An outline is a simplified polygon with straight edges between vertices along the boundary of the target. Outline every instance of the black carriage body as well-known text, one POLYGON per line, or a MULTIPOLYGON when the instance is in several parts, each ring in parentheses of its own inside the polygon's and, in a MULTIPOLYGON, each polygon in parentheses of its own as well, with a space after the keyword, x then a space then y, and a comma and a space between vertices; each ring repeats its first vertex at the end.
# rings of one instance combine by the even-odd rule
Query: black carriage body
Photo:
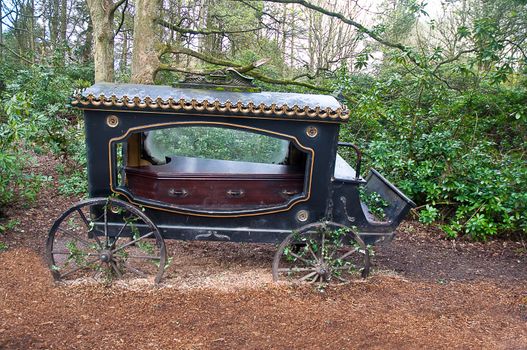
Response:
MULTIPOLYGON (((236 92, 173 88, 166 86, 151 86, 128 84, 97 84, 75 96, 72 104, 84 110, 87 146, 89 197, 105 197, 117 194, 133 204, 143 207, 145 213, 158 227, 165 238, 190 240, 194 239, 254 242, 280 242, 292 231, 308 224, 326 220, 357 228, 361 235, 374 239, 391 235, 413 203, 374 170, 366 180, 355 174, 355 170, 337 154, 340 124, 348 121, 348 114, 333 97, 320 95, 236 92), (285 140, 295 147, 304 156, 302 191, 277 204, 258 206, 209 207, 187 206, 167 203, 152 196, 148 198, 138 195, 129 187, 135 170, 149 168, 140 163, 134 168, 122 160, 132 151, 132 138, 157 130, 183 126, 206 126, 241 130, 285 140), (375 221, 359 198, 359 186, 365 186, 366 190, 377 192, 389 202, 386 222, 375 221)), ((164 179, 160 172, 159 180, 148 180, 145 176, 133 178, 140 187, 143 181, 151 181, 150 187, 159 192, 158 183, 164 179)), ((177 187, 161 189, 170 192, 169 196, 189 197, 187 189, 177 187)), ((236 197, 245 196, 250 189, 226 191, 236 197)), ((237 181, 237 174, 232 174, 232 179, 222 177, 222 181, 237 181)), ((260 180, 247 178, 252 187, 260 180)), ((138 146, 143 147, 144 141, 138 141, 138 146)), ((202 162, 193 158, 185 161, 202 162)), ((206 185, 206 177, 199 180, 206 185)))

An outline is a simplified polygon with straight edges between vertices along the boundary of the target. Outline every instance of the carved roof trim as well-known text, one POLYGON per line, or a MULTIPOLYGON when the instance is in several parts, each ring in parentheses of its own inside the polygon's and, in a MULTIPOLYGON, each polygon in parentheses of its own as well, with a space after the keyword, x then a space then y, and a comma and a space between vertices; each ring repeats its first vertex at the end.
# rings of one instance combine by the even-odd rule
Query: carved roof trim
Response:
MULTIPOLYGON (((123 109, 162 111, 192 111, 208 113, 231 113, 243 115, 274 117, 288 119, 316 119, 330 121, 343 122, 349 119, 349 111, 343 108, 332 97, 323 95, 304 95, 324 98, 323 102, 327 102, 328 98, 331 105, 323 107, 319 105, 310 106, 297 104, 253 102, 250 97, 257 97, 258 93, 253 94, 249 93, 236 94, 234 93, 222 92, 222 97, 248 97, 245 101, 239 99, 235 102, 226 99, 222 101, 218 98, 213 100, 206 98, 205 99, 182 97, 178 99, 171 97, 159 97, 153 98, 147 95, 143 97, 136 96, 132 97, 125 95, 120 96, 115 94, 110 95, 90 93, 93 87, 87 90, 74 92, 71 104, 76 107, 86 109, 92 108, 123 109)), ((276 96, 287 95, 301 96, 301 94, 268 93, 267 100, 276 96)), ((197 90, 186 89, 190 93, 197 90)))

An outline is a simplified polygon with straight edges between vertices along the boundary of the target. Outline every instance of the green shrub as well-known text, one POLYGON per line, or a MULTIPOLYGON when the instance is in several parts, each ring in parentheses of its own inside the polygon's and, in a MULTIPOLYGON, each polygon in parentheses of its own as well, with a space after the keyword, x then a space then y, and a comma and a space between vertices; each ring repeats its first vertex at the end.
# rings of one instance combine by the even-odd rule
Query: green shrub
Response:
MULTIPOLYGON (((68 158, 70 153, 75 152, 75 145, 79 144, 79 136, 82 132, 82 126, 79 122, 80 113, 70 108, 67 103, 73 89, 90 84, 80 76, 87 73, 81 70, 73 70, 68 68, 59 70, 44 66, 22 67, 14 68, 5 64, 0 67, 3 88, 0 97, 0 211, 17 197, 29 202, 35 199, 41 188, 50 178, 45 174, 35 174, 31 169, 35 160, 33 155, 50 151, 57 156, 68 158)), ((71 164, 79 164, 78 160, 71 164)))
POLYGON ((370 78, 369 84, 364 84, 364 77, 348 78, 348 93, 356 98, 352 103, 351 123, 342 130, 341 138, 363 146, 367 165, 377 168, 418 204, 419 220, 424 223, 440 222, 442 228, 448 237, 467 235, 475 239, 484 240, 497 235, 518 233, 527 234, 527 138, 527 89, 520 84, 514 86, 500 85, 485 85, 462 92, 453 92, 436 83, 415 83, 397 73, 392 72, 378 79, 370 78), (354 79, 359 79, 359 84, 353 84, 354 79))
POLYGON ((77 136, 74 142, 70 143, 69 148, 69 156, 63 163, 59 164, 57 170, 59 174, 59 192, 65 195, 84 196, 87 192, 87 170, 86 147, 84 140, 84 134, 81 122, 80 128, 75 130, 77 136))
POLYGON ((35 119, 31 117, 29 111, 31 105, 25 93, 21 92, 12 96, 4 102, 2 113, 2 123, 0 123, 0 209, 12 201, 17 195, 23 199, 31 200, 35 198, 41 183, 43 179, 39 176, 34 174, 25 172, 26 167, 32 162, 32 157, 25 152, 28 151, 24 148, 25 140, 32 138, 37 129, 35 119))

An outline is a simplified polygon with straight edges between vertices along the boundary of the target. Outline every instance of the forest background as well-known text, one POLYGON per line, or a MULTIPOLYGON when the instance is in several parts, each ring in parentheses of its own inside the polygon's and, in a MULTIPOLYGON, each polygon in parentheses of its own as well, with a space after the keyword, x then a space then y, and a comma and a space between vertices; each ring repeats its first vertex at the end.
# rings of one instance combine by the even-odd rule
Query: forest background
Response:
POLYGON ((67 104, 74 89, 89 86, 95 81, 171 84, 187 72, 201 73, 231 66, 254 79, 265 90, 334 94, 340 96, 351 111, 351 121, 341 130, 341 141, 353 142, 362 148, 368 166, 377 168, 418 204, 412 215, 423 223, 437 225, 448 238, 464 237, 481 240, 502 236, 525 239, 527 229, 527 0, 430 0, 429 4, 416 0, 151 0, 1 0, 0 9, 0 234, 15 223, 4 216, 7 207, 21 201, 30 205, 42 187, 50 182, 49 175, 33 173, 31 164, 37 161, 39 154, 51 153, 60 159, 60 192, 81 195, 86 191, 86 166, 82 116, 67 104))

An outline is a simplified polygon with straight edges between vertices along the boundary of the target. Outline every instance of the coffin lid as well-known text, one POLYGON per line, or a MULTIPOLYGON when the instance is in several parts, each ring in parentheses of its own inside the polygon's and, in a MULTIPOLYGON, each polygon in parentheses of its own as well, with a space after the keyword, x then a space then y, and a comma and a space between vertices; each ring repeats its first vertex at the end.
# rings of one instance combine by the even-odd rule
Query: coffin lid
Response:
POLYGON ((275 92, 243 92, 210 90, 190 88, 180 88, 158 85, 98 83, 86 89, 75 92, 71 104, 81 109, 114 110, 126 110, 172 112, 198 112, 203 114, 220 115, 243 115, 276 119, 296 119, 344 122, 348 120, 349 116, 348 110, 339 103, 333 96, 325 95, 275 92))

